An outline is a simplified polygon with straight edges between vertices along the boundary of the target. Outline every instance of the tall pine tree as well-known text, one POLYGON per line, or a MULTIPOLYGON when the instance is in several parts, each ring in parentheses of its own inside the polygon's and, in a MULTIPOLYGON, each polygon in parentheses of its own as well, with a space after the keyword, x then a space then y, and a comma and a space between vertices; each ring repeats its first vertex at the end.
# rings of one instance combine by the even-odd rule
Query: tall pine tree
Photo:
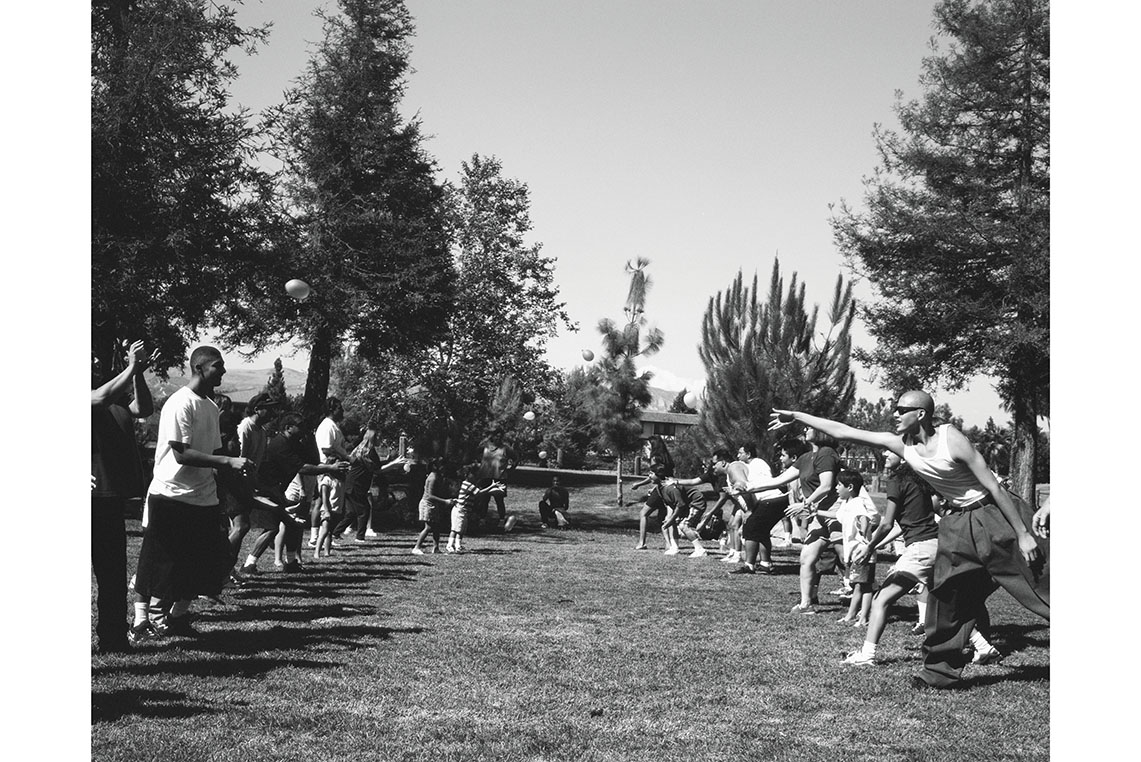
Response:
POLYGON ((697 439, 707 449, 726 441, 737 444, 750 440, 765 451, 771 443, 768 428, 769 414, 772 408, 789 408, 807 411, 823 417, 843 419, 854 400, 855 378, 849 367, 851 348, 850 328, 856 313, 851 284, 845 285, 842 277, 838 277, 828 314, 829 328, 817 339, 818 307, 807 310, 804 284, 799 284, 794 271, 786 294, 778 260, 774 262, 767 295, 762 302, 756 274, 748 287, 739 272, 731 287, 711 298, 702 321, 702 343, 698 350, 707 372, 705 403, 700 411, 697 439))
POLYGON ((1050 33, 1048 0, 945 0, 935 8, 935 27, 948 43, 923 62, 921 99, 896 103, 901 132, 879 129, 874 133, 882 164, 865 183, 864 212, 844 206, 833 223, 837 242, 857 271, 869 279, 878 297, 863 309, 863 318, 878 344, 865 358, 884 371, 886 384, 898 391, 937 383, 956 390, 977 373, 997 377, 997 391, 1013 416, 1012 482, 1018 495, 1031 500, 1039 416, 1049 415, 1049 365, 1050 33))

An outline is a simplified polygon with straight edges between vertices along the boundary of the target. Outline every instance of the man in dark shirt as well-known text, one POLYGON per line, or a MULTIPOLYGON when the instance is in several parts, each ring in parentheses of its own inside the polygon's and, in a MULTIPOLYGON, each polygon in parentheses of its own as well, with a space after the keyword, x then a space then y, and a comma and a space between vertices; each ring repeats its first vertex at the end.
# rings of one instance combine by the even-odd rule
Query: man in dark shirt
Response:
POLYGON ((550 488, 544 494, 539 503, 539 510, 543 528, 557 526, 565 528, 570 523, 564 518, 569 506, 569 494, 565 487, 561 487, 559 476, 553 476, 550 488))
POLYGON ((259 470, 260 480, 265 486, 267 494, 280 505, 286 500, 301 500, 296 514, 283 515, 281 508, 257 507, 251 511, 251 524, 259 532, 241 573, 245 575, 254 573, 257 561, 273 541, 279 530, 284 532, 285 572, 301 571, 300 552, 304 525, 308 524, 304 499, 313 496, 301 494, 287 494, 295 477, 330 473, 343 475, 348 469, 348 462, 322 463, 314 437, 302 431, 302 417, 295 413, 287 413, 278 420, 279 434, 267 442, 265 458, 259 470))
POLYGON ((153 401, 142 375, 147 363, 143 341, 136 341, 129 348, 126 367, 105 384, 97 361, 93 361, 92 418, 92 519, 91 523, 92 565, 97 587, 97 624, 98 651, 102 653, 129 652, 126 612, 127 574, 126 539, 124 520, 126 500, 143 497, 145 489, 143 470, 134 431, 134 419, 148 417, 153 411, 153 401), (126 396, 129 390, 134 396, 127 405, 126 396))

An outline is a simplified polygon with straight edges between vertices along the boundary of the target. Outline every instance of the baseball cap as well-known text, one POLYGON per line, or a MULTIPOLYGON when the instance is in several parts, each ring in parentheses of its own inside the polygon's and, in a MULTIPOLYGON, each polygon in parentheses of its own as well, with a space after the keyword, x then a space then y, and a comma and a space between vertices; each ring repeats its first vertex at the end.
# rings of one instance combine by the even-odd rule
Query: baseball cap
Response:
POLYGON ((253 397, 248 403, 248 407, 252 409, 277 407, 282 404, 281 400, 274 397, 267 393, 262 393, 253 397))

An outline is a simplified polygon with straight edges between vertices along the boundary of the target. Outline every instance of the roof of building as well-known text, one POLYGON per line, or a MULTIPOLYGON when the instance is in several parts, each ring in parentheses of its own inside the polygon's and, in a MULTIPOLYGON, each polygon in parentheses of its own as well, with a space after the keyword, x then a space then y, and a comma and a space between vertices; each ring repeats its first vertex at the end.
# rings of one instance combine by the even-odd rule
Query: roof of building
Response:
POLYGON ((699 418, 698 414, 677 413, 648 410, 643 410, 641 414, 641 420, 652 423, 673 423, 689 425, 696 425, 699 418))

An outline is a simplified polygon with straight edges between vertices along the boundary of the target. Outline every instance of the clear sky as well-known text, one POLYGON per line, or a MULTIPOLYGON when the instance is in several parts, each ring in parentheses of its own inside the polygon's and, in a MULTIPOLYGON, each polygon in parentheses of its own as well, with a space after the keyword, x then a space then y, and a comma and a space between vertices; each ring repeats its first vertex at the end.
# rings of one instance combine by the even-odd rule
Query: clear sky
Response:
MULTIPOLYGON (((829 204, 862 203, 862 180, 878 164, 872 133, 874 123, 894 124, 895 91, 917 98, 919 66, 932 38, 931 0, 833 0, 684 2, 680 0, 435 2, 412 0, 407 4, 417 23, 403 112, 419 115, 443 178, 457 179, 461 163, 475 153, 498 156, 506 174, 528 183, 532 196, 533 240, 558 261, 556 277, 571 316, 582 328, 552 340, 548 359, 561 368, 580 362, 581 348, 598 348, 596 325, 601 317, 619 317, 628 281, 622 266, 639 255, 651 259, 647 316, 665 333, 665 348, 645 363, 664 388, 703 386, 704 370, 697 353, 701 318, 709 298, 729 285, 739 270, 766 280, 777 255, 787 278, 798 271, 812 302, 826 304, 845 263, 832 242, 829 204)), ((313 0, 250 1, 239 13, 244 24, 274 22, 272 36, 256 57, 238 61, 241 74, 232 95, 255 112, 279 101, 321 34, 313 0)), ((978 378, 966 394, 936 394, 971 424, 1008 421, 988 380, 978 378)), ((884 393, 858 368, 858 395, 874 399, 884 393)), ((855 342, 870 347, 867 331, 857 325, 855 342)), ((303 369, 304 354, 284 362, 303 369)))

